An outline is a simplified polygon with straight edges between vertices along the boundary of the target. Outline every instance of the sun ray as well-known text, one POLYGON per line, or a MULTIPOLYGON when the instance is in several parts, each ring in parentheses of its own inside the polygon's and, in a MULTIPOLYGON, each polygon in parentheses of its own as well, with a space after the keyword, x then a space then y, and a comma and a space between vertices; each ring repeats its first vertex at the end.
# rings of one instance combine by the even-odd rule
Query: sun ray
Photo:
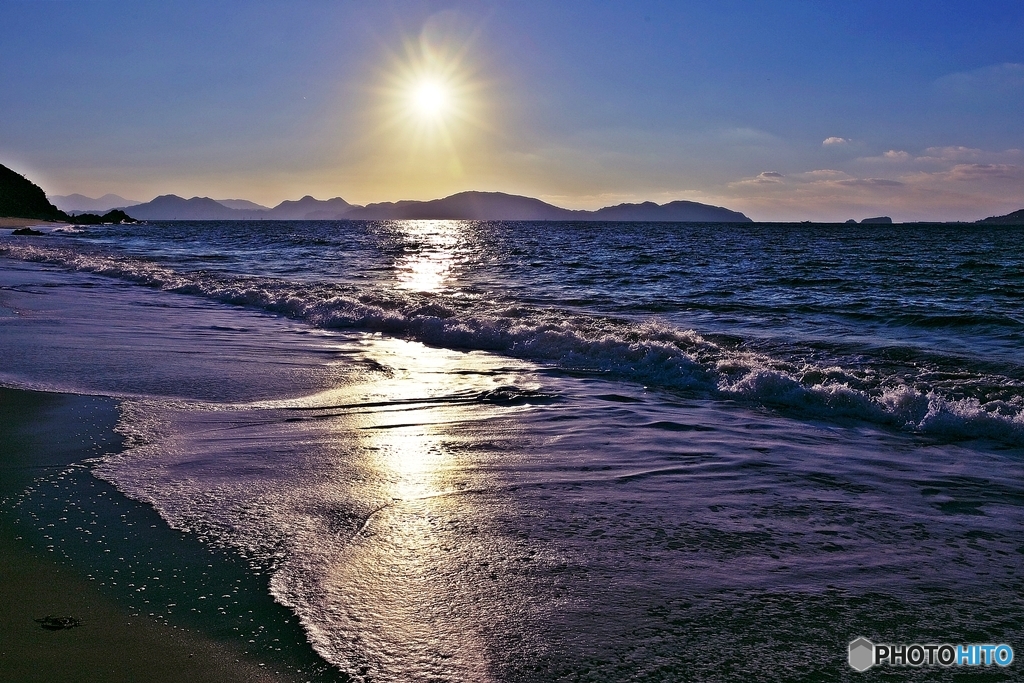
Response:
POLYGON ((404 40, 399 51, 389 51, 387 65, 379 77, 379 84, 375 89, 378 102, 375 117, 376 133, 386 149, 406 154, 409 168, 422 168, 431 173, 445 172, 455 176, 462 176, 464 154, 469 153, 479 133, 487 130, 483 92, 486 86, 470 56, 470 40, 427 38, 425 33, 418 38, 404 40))

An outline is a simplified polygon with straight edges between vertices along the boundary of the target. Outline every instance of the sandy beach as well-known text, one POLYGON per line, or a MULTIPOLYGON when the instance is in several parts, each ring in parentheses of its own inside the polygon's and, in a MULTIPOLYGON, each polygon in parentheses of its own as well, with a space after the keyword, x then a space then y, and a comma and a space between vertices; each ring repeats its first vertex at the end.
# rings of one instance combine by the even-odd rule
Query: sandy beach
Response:
POLYGON ((36 478, 59 470, 117 444, 118 438, 111 430, 117 419, 116 401, 104 398, 40 393, 0 388, 0 595, 0 681, 259 681, 287 681, 300 679, 272 671, 273 664, 244 654, 235 644, 171 626, 137 614, 101 590, 76 569, 33 547, 24 537, 11 507, 19 492, 36 478), (49 615, 74 617, 82 625, 64 630, 47 630, 36 621, 49 615))
POLYGON ((36 219, 10 217, 0 217, 0 228, 16 229, 23 227, 48 226, 57 226, 65 224, 36 219))

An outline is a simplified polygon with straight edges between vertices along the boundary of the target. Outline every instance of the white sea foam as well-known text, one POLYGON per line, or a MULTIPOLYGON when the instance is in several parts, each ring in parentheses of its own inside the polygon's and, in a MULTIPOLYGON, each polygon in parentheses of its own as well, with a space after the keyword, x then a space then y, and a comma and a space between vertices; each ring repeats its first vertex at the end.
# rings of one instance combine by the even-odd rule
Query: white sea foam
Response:
MULTIPOLYGON (((136 288, 89 275, 25 269, 23 289, 0 291, 12 310, 37 304, 56 314, 5 320, 5 350, 37 344, 47 358, 66 354, 78 365, 75 373, 131 387, 119 427, 129 448, 104 458, 94 471, 131 496, 150 503, 174 527, 240 553, 268 574, 271 593, 297 615, 317 652, 356 680, 660 680, 690 676, 716 681, 724 669, 769 679, 798 656, 811 674, 838 628, 832 615, 867 609, 857 595, 884 596, 867 607, 877 623, 898 623, 910 612, 969 631, 1018 622, 1022 485, 1017 450, 943 441, 982 437, 1019 445, 1021 398, 1011 379, 973 373, 908 372, 911 364, 823 352, 773 353, 745 338, 723 338, 657 320, 598 314, 594 308, 530 306, 504 297, 427 295, 392 288, 378 279, 369 287, 183 270, 145 259, 66 252, 43 243, 17 247, 22 255, 142 284, 136 288), (744 638, 769 655, 764 664, 722 659, 744 638), (39 334, 43 320, 62 320, 64 335, 39 334), (951 599, 964 584, 978 588, 963 600, 951 599), (770 654, 785 646, 785 663, 770 654), (356 328, 349 334, 315 327, 356 328)), ((252 619, 226 601, 223 618, 252 619)))
MULTIPOLYGON (((985 588, 1014 581, 1019 509, 953 518, 940 507, 954 496, 993 509, 1020 493, 1016 463, 992 453, 971 453, 971 465, 984 474, 962 481, 964 452, 956 446, 910 449, 915 437, 870 429, 826 428, 708 400, 667 403, 639 387, 585 378, 547 378, 562 402, 519 407, 514 398, 538 395, 531 387, 509 388, 533 375, 529 364, 375 337, 364 352, 391 362, 395 374, 306 399, 249 405, 173 405, 153 400, 126 402, 120 428, 133 447, 106 458, 94 471, 129 495, 152 504, 172 526, 238 552, 269 572, 272 596, 297 614, 316 652, 343 671, 382 681, 531 680, 537 662, 560 657, 594 671, 597 680, 612 680, 622 651, 656 680, 665 661, 677 661, 694 629, 671 624, 708 609, 711 634, 722 630, 722 600, 735 593, 743 611, 771 592, 819 595, 838 582, 863 595, 902 589, 921 575, 953 585, 986 577, 985 588), (658 631, 637 656, 637 632, 658 631), (903 537, 906 528, 928 529, 922 537, 903 537), (986 542, 964 544, 965 530, 986 542), (685 604, 670 616, 665 605, 685 604)), ((849 392, 801 387, 763 368, 749 384, 806 406, 851 401, 849 392)))
MULTIPOLYGON (((734 350, 714 342, 694 330, 680 329, 656 320, 639 321, 575 313, 498 301, 431 298, 374 284, 358 291, 325 283, 296 283, 284 279, 182 271, 140 258, 81 252, 73 249, 10 243, 0 246, 0 255, 47 263, 135 282, 141 285, 280 314, 322 328, 354 328, 398 335, 446 348, 488 350, 520 358, 549 363, 566 370, 597 373, 660 388, 745 401, 826 420, 835 418, 865 420, 952 439, 977 438, 1018 441, 1024 436, 1024 405, 993 398, 957 397, 957 386, 929 387, 926 376, 908 387, 905 379, 883 373, 858 375, 837 365, 795 364, 761 354, 734 350)), ((1014 380, 997 378, 1002 390, 1014 380)))

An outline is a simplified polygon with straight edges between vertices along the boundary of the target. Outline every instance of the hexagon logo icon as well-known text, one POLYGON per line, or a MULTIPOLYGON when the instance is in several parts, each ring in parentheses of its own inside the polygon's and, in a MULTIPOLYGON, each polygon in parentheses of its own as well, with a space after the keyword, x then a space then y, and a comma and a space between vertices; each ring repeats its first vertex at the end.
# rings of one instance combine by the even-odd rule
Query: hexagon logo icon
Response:
POLYGON ((851 667, 857 671, 862 672, 873 666, 874 652, 874 643, 863 637, 859 637, 849 644, 849 656, 848 660, 851 667))

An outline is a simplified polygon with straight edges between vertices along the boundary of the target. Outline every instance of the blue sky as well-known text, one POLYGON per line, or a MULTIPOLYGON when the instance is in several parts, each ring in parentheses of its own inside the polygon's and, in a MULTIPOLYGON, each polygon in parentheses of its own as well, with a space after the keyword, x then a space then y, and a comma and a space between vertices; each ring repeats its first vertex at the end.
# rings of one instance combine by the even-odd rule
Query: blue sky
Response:
POLYGON ((0 0, 0 162, 34 178, 51 194, 112 192, 141 201, 163 193, 249 199, 270 205, 308 193, 358 202, 432 198, 471 188, 533 195, 563 206, 589 208, 623 201, 689 199, 729 206, 760 220, 839 220, 885 214, 900 220, 975 219, 1024 207, 1024 5, 1020 2, 547 2, 188 1, 155 3, 113 0, 0 0), (413 81, 432 69, 442 71, 454 96, 446 119, 426 121, 407 108, 413 81))

